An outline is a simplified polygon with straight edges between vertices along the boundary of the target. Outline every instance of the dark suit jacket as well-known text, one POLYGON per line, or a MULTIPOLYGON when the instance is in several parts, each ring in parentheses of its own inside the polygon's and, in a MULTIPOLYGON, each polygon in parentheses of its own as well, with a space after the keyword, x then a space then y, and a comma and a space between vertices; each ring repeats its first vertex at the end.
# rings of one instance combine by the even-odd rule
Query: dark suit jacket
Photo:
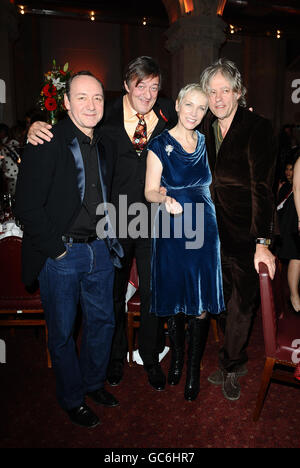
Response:
POLYGON ((273 212, 273 196, 272 191, 273 177, 276 158, 276 146, 270 122, 264 118, 239 106, 231 125, 216 156, 215 142, 212 124, 215 118, 210 112, 205 118, 201 129, 205 135, 209 161, 213 179, 211 187, 212 196, 215 204, 222 250, 230 255, 244 254, 248 253, 252 255, 255 248, 255 238, 260 237, 269 238, 273 212))
MULTIPOLYGON (((145 199, 144 194, 146 167, 147 149, 143 150, 140 156, 137 155, 132 143, 127 134, 124 126, 123 109, 123 95, 112 102, 107 104, 102 128, 104 132, 117 142, 117 148, 118 156, 112 190, 112 201, 117 207, 119 194, 127 195, 129 204, 136 202, 140 202, 148 204, 145 199)), ((165 129, 169 129, 176 125, 177 121, 177 114, 172 100, 158 97, 153 109, 158 118, 158 122, 151 136, 151 139, 158 135, 165 129)))
MULTIPOLYGON (((70 149, 75 136, 73 123, 68 116, 52 128, 54 136, 51 142, 36 146, 28 145, 25 149, 19 171, 17 185, 15 214, 24 226, 24 232, 22 250, 22 278, 25 285, 30 285, 37 277, 45 262, 48 257, 55 258, 65 251, 64 245, 61 238, 63 234, 67 233, 76 217, 79 213, 84 193, 84 177, 83 162, 78 143, 77 158, 70 149)), ((115 164, 116 148, 114 144, 107 136, 103 135, 98 141, 99 165, 107 191, 107 199, 110 200, 113 174, 115 164)))

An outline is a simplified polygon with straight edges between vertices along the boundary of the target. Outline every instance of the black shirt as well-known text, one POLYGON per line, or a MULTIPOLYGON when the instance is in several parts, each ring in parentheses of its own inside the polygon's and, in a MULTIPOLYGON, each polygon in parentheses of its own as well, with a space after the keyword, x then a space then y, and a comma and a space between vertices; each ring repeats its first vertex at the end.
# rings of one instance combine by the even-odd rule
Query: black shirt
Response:
POLYGON ((85 237, 96 235, 96 225, 101 216, 96 216, 96 211, 98 204, 102 203, 103 199, 99 175, 99 170, 97 152, 97 143, 99 139, 99 130, 94 129, 93 138, 92 140, 82 132, 74 125, 74 133, 78 140, 83 159, 85 174, 85 192, 83 202, 79 213, 72 225, 67 235, 74 238, 85 237))

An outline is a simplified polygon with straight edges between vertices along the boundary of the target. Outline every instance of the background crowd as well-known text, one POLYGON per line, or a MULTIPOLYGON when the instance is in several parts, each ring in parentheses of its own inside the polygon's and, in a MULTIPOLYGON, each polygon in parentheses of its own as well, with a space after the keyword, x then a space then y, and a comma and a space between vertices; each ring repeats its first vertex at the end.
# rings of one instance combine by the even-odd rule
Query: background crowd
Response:
POLYGON ((27 112, 23 121, 17 122, 14 126, 10 127, 3 122, 0 123, 0 189, 1 197, 5 194, 10 194, 14 196, 16 187, 16 183, 18 172, 18 165, 20 164, 21 158, 27 139, 27 132, 30 125, 37 120, 42 118, 38 109, 34 109, 27 112))

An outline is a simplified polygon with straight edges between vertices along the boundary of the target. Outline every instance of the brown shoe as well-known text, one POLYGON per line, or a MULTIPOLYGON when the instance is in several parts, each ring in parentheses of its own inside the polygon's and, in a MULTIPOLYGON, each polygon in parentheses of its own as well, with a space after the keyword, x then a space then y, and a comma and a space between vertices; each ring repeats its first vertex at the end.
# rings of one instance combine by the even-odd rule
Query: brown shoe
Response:
POLYGON ((240 398, 241 390, 239 382, 237 373, 233 372, 229 373, 225 371, 222 389, 224 395, 227 400, 233 401, 237 400, 240 398))
MULTIPOLYGON (((211 374, 209 375, 208 380, 211 384, 216 385, 221 385, 223 384, 224 376, 224 370, 223 370, 220 368, 219 368, 211 374)), ((245 364, 241 366, 236 370, 236 373, 239 378, 240 377, 245 376, 248 372, 248 370, 245 364)))

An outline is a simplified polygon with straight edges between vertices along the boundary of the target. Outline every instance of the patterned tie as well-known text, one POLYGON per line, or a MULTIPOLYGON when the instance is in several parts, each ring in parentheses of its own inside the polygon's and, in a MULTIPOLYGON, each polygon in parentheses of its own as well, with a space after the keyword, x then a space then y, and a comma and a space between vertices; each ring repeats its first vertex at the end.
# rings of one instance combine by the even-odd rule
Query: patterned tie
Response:
POLYGON ((147 143, 147 130, 146 123, 142 114, 136 114, 139 120, 132 140, 133 145, 138 155, 140 155, 147 143))

